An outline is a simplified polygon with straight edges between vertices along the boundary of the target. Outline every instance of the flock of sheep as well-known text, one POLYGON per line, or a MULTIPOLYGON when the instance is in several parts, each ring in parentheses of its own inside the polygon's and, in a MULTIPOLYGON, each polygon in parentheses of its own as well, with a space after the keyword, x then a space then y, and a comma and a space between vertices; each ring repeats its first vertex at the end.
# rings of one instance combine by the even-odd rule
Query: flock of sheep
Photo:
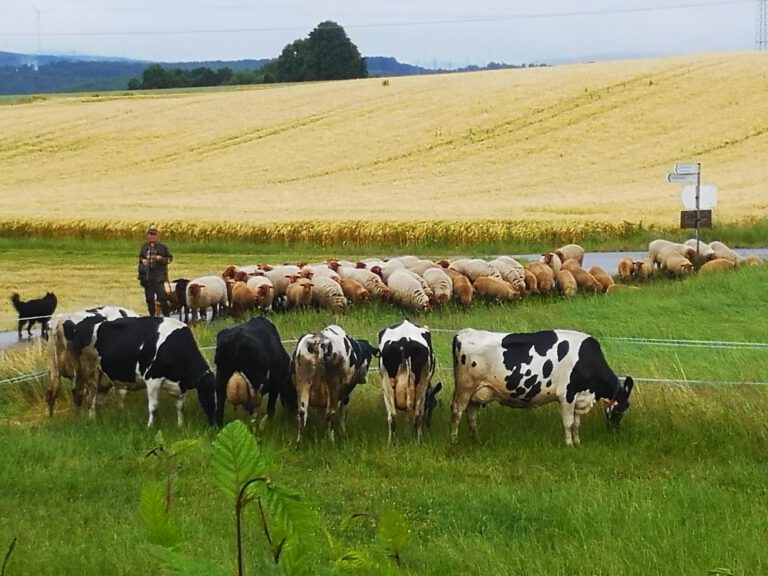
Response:
POLYGON ((527 295, 557 293, 570 297, 580 292, 607 293, 633 286, 635 282, 650 279, 657 271, 677 279, 696 269, 702 273, 734 267, 741 264, 760 262, 755 255, 743 257, 721 242, 703 243, 694 239, 681 243, 658 239, 649 243, 648 256, 640 261, 625 257, 619 260, 616 272, 611 274, 599 266, 582 268, 585 251, 579 244, 567 244, 551 252, 544 253, 538 261, 522 263, 510 256, 499 256, 492 259, 468 258, 432 260, 409 255, 386 259, 370 258, 358 261, 334 260, 311 264, 303 263, 274 265, 264 264, 226 267, 221 274, 175 280, 167 285, 168 297, 172 305, 187 322, 206 317, 208 308, 215 317, 227 310, 237 316, 252 312, 311 307, 342 311, 349 305, 377 299, 395 302, 409 311, 427 311, 444 305, 454 299, 467 308, 475 298, 503 301, 520 299, 527 295))

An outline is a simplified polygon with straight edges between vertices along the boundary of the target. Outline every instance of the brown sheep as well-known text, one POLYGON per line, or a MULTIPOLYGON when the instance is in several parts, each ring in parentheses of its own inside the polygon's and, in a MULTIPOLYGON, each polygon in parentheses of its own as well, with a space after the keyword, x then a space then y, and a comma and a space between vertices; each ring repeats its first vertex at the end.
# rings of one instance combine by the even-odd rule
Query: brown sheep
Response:
POLYGON ((469 278, 455 270, 446 267, 444 270, 452 280, 453 287, 453 293, 464 307, 469 307, 471 304, 474 292, 474 288, 469 278))
POLYGON ((338 279, 345 297, 352 303, 359 303, 368 301, 370 297, 370 293, 362 284, 351 278, 342 278, 338 279))
POLYGON ((559 270, 556 274, 556 280, 559 291, 563 295, 569 297, 576 295, 578 288, 577 283, 572 273, 567 270, 559 270))
POLYGON ((609 287, 614 284, 614 280, 604 269, 596 265, 591 267, 588 271, 602 286, 602 292, 606 292, 609 287))
POLYGON ((648 280, 653 276, 654 270, 654 264, 651 258, 644 258, 643 260, 639 260, 633 261, 633 270, 635 277, 642 281, 648 280))
POLYGON ((257 292, 249 287, 245 281, 237 281, 233 283, 232 292, 232 313, 236 316, 254 309, 254 308, 258 307, 259 299, 257 292))
POLYGON ((623 282, 627 282, 631 280, 634 275, 634 264, 633 259, 629 256, 623 256, 619 261, 617 267, 618 276, 623 282))
POLYGON ((293 275, 291 283, 286 288, 286 308, 301 307, 305 308, 310 306, 312 301, 312 292, 313 284, 309 279, 293 275))
POLYGON ((699 268, 698 272, 706 274, 717 271, 727 270, 735 268, 736 264, 732 261, 724 258, 716 258, 709 261, 704 264, 699 268))
POLYGON ((488 276, 482 276, 477 278, 473 284, 475 291, 478 295, 489 299, 500 300, 511 300, 520 298, 520 293, 509 283, 501 279, 488 276))
POLYGON ((568 259, 563 264, 563 269, 571 272, 577 284, 579 291, 586 292, 599 292, 603 290, 602 285, 594 276, 579 266, 577 261, 574 259, 568 259))
POLYGON ((537 277, 530 271, 524 268, 524 280, 527 293, 536 294, 538 293, 537 277))
POLYGON ((689 259, 681 255, 675 251, 666 251, 661 254, 661 269, 669 276, 680 278, 685 275, 690 273, 693 269, 693 265, 689 259))
POLYGON ((553 286, 555 278, 555 272, 550 266, 541 262, 530 262, 524 267, 536 276, 538 294, 548 294, 551 290, 553 286))

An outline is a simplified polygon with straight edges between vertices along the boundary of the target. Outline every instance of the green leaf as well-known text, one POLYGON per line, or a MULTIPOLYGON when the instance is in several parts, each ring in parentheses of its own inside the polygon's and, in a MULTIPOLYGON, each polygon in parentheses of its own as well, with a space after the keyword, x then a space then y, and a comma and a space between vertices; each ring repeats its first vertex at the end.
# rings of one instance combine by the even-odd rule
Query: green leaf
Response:
POLYGON ((333 565, 333 570, 338 574, 344 576, 357 573, 363 570, 369 571, 377 566, 371 559, 366 552, 352 550, 344 554, 344 556, 335 561, 333 565))
POLYGON ((405 517, 401 513, 391 510, 382 515, 379 519, 377 531, 377 536, 380 543, 389 551, 391 555, 399 559, 401 554, 410 542, 411 532, 410 525, 405 517))
POLYGON ((153 547, 151 551, 153 555, 159 559, 166 567, 168 572, 176 576, 228 576, 231 572, 209 560, 192 558, 166 548, 153 547))
POLYGON ((262 495, 262 501, 274 546, 281 544, 280 563, 288 574, 299 574, 307 571, 319 548, 319 535, 316 530, 319 522, 315 512, 311 505, 296 492, 277 486, 270 482, 262 495))
POLYGON ((154 482, 143 486, 140 496, 140 512, 148 532, 148 538, 151 543, 170 548, 178 544, 180 540, 177 527, 172 517, 165 509, 165 491, 162 483, 154 482))
POLYGON ((244 423, 235 419, 222 429, 218 434, 212 445, 213 450, 212 459, 212 470, 215 482, 222 491, 235 501, 242 486, 249 480, 264 475, 266 466, 264 458, 255 440, 244 423))
POLYGON ((182 453, 191 449, 199 444, 199 440, 195 439, 187 439, 185 440, 177 441, 171 445, 169 452, 170 457, 175 457, 182 453))

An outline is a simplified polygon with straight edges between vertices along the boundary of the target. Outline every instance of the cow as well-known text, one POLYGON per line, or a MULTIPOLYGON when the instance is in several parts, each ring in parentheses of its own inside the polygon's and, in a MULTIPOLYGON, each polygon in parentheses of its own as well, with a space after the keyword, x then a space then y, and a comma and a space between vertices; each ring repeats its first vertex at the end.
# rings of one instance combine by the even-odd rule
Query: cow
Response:
MULTIPOLYGON (((47 349, 47 357, 49 384, 46 395, 49 416, 53 416, 55 404, 60 391, 62 377, 73 380, 74 384, 72 390, 73 404, 78 407, 82 405, 87 389, 83 387, 84 379, 82 373, 78 379, 81 385, 77 385, 75 376, 80 368, 80 356, 73 348, 69 346, 63 330, 64 322, 69 321, 77 323, 87 318, 92 318, 98 322, 125 317, 139 317, 136 312, 129 309, 113 306, 101 306, 71 313, 54 316, 51 331, 51 336, 47 349)), ((94 381, 93 386, 97 386, 94 381)))
MULTIPOLYGON (((180 428, 184 423, 183 412, 184 394, 191 389, 197 389, 198 400, 210 424, 214 422, 216 399, 213 373, 200 350, 189 327, 181 321, 165 317, 146 316, 136 318, 130 317, 102 321, 86 318, 78 323, 68 320, 63 323, 64 335, 74 350, 80 354, 80 368, 84 371, 98 374, 97 387, 113 385, 120 387, 146 386, 148 402, 148 427, 152 427, 156 416, 160 388, 164 388, 175 398, 177 411, 177 423, 180 428)), ((86 385, 92 385, 93 379, 89 377, 86 385)))
POLYGON ((436 364, 428 326, 421 327, 405 319, 380 331, 378 337, 378 341, 380 353, 379 364, 385 406, 387 411, 388 431, 388 443, 391 444, 395 425, 396 410, 406 411, 413 424, 417 439, 421 440, 422 424, 430 422, 432 409, 437 405, 435 396, 442 386, 439 382, 433 389, 431 382, 436 364))
POLYGON ((228 383, 236 372, 241 373, 250 384, 255 394, 268 396, 267 405, 267 416, 273 417, 278 397, 284 406, 294 412, 296 408, 296 396, 290 380, 290 357, 283 345, 276 327, 270 320, 264 317, 254 317, 243 323, 232 327, 223 329, 218 333, 214 360, 216 367, 216 425, 222 427, 228 383))
POLYGON ((372 357, 378 354, 378 350, 367 341, 351 338, 339 325, 331 325, 324 328, 319 332, 304 334, 298 341, 292 356, 291 367, 291 376, 298 400, 298 409, 297 420, 298 428, 296 444, 301 441, 303 430, 306 424, 308 408, 312 406, 324 410, 329 436, 333 443, 335 439, 334 434, 337 425, 342 433, 345 433, 346 414, 350 396, 356 385, 365 382, 372 357))
POLYGON ((580 415, 589 411, 598 398, 606 401, 605 413, 608 424, 617 427, 624 413, 629 407, 629 397, 635 382, 628 375, 623 384, 607 364, 598 341, 588 334, 567 330, 547 330, 531 333, 498 333, 467 328, 454 335, 452 347, 455 387, 451 410, 451 441, 457 443, 459 422, 465 410, 470 431, 477 437, 477 413, 480 406, 495 400, 503 405, 513 407, 533 407, 555 401, 560 403, 566 446, 579 445, 580 415))

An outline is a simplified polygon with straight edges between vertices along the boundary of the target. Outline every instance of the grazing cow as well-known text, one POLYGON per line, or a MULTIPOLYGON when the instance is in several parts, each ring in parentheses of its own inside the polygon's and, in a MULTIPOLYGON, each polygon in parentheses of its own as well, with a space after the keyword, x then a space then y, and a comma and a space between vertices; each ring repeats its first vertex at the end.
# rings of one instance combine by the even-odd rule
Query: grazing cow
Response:
POLYGON ((431 381, 435 368, 435 358, 432 347, 430 331, 426 326, 420 327, 406 319, 379 331, 379 347, 380 353, 379 366, 389 431, 387 442, 391 443, 395 425, 396 410, 406 411, 414 426, 417 439, 421 440, 422 424, 431 421, 431 411, 436 403, 435 395, 441 388, 441 383, 432 388, 431 381))
POLYGON ((298 423, 297 444, 300 442, 310 406, 324 409, 330 439, 334 442, 334 430, 337 423, 342 433, 345 432, 346 411, 350 396, 356 385, 365 382, 371 358, 379 352, 366 341, 352 339, 339 325, 329 325, 319 332, 305 334, 299 340, 292 356, 291 373, 298 400, 298 423))
POLYGON ((512 407, 532 407, 555 401, 560 403, 566 445, 579 444, 580 415, 589 411, 596 400, 601 398, 609 400, 604 412, 610 425, 618 426, 623 414, 629 407, 629 397, 634 384, 631 377, 626 378, 623 385, 608 365, 597 340, 588 334, 566 330, 548 330, 532 333, 498 333, 470 329, 460 330, 453 339, 453 354, 455 387, 452 405, 451 440, 457 442, 459 421, 465 409, 470 430, 477 437, 477 413, 480 406, 495 400, 504 405, 512 407))
POLYGON ((86 379, 80 367, 80 354, 70 347, 65 337, 63 328, 64 322, 68 320, 77 323, 87 318, 94 318, 100 322, 106 320, 127 317, 139 317, 135 311, 119 307, 109 306, 102 306, 63 315, 57 315, 53 319, 47 353, 49 384, 46 396, 49 416, 53 416, 54 409, 60 390, 62 377, 73 380, 74 384, 72 390, 73 404, 78 407, 82 405, 86 392, 93 389, 98 385, 94 381, 90 387, 82 387, 86 379))
POLYGON ((241 324, 219 331, 214 359, 216 367, 216 423, 220 428, 223 424, 224 407, 228 383, 236 372, 241 373, 253 389, 254 395, 267 396, 267 415, 273 418, 278 397, 286 408, 292 411, 296 409, 296 395, 290 381, 290 357, 283 345, 277 329, 271 321, 264 317, 254 317, 241 324))
POLYGON ((43 297, 26 301, 22 301, 19 294, 14 292, 11 297, 12 303, 18 314, 18 338, 22 339, 22 330, 25 323, 27 324, 27 329, 28 337, 32 335, 31 329, 35 322, 41 323, 41 336, 47 341, 48 337, 49 321, 57 306, 57 298, 53 292, 48 292, 43 297))
POLYGON ((63 324, 64 335, 74 350, 80 354, 81 369, 87 368, 100 374, 98 386, 103 386, 103 376, 118 387, 127 386, 146 385, 148 400, 148 428, 153 425, 157 410, 159 390, 164 387, 176 400, 178 426, 183 426, 183 404, 186 391, 197 388, 199 402, 210 424, 214 421, 216 402, 213 374, 198 347, 190 328, 182 322, 172 318, 147 316, 135 318, 129 317, 113 320, 99 321, 93 318, 86 318, 78 323, 68 320, 63 324))

